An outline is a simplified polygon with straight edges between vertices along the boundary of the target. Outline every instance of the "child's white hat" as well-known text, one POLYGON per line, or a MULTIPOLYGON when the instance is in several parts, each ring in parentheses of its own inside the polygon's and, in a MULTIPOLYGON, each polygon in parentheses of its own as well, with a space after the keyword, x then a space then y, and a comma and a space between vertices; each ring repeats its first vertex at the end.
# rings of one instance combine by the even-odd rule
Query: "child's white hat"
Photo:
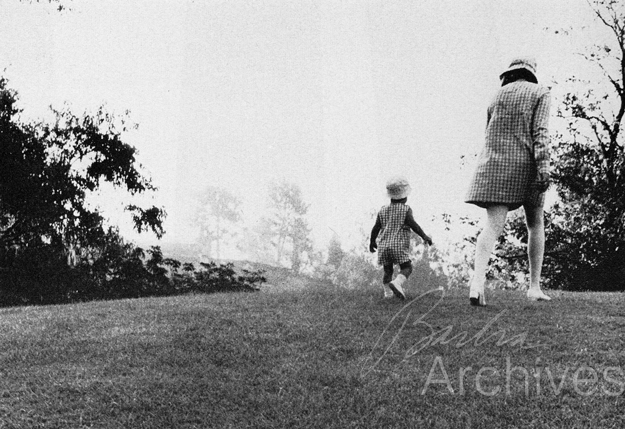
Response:
POLYGON ((401 176, 392 176, 387 182, 386 187, 388 196, 392 199, 402 199, 406 197, 410 194, 411 190, 410 185, 405 177, 401 176))

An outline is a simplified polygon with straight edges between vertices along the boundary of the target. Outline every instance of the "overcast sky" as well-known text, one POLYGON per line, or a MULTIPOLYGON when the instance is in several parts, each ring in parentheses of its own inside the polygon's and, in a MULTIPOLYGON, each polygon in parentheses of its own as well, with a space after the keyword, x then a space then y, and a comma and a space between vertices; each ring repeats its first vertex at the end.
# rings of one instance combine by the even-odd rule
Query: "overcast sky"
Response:
MULTIPOLYGON (((110 112, 123 113, 126 109, 140 128, 126 136, 126 141, 139 149, 139 159, 159 190, 152 201, 168 211, 167 240, 192 241, 195 234, 189 218, 195 195, 208 185, 230 188, 244 203, 246 219, 250 222, 264 212, 268 183, 283 179, 297 183, 310 206, 309 219, 321 248, 334 230, 345 242, 370 229, 370 213, 386 202, 384 184, 389 175, 404 173, 414 186, 409 202, 427 233, 431 216, 442 212, 479 217, 482 211, 462 202, 472 165, 462 168, 461 157, 478 151, 482 143, 488 102, 499 86, 498 77, 513 56, 530 54, 537 58, 539 81, 546 83, 572 75, 573 53, 582 49, 569 39, 553 37, 553 29, 586 23, 592 15, 585 0, 359 0, 275 1, 147 0, 72 0, 71 10, 59 13, 46 4, 0 0, 0 68, 18 93, 27 118, 45 118, 47 106, 61 107, 66 102, 76 114, 105 104, 110 112)), ((105 194, 103 206, 113 217, 123 202, 105 194)))

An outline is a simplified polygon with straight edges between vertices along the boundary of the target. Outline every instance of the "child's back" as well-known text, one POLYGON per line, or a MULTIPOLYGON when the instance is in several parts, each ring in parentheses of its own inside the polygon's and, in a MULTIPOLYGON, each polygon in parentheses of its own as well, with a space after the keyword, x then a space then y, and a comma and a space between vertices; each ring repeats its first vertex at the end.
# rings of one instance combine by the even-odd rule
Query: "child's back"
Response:
POLYGON ((389 263, 403 263, 409 256, 408 254, 410 242, 410 228, 405 224, 406 216, 410 208, 405 204, 394 202, 381 208, 379 214, 381 225, 381 230, 378 239, 378 249, 381 265, 385 265, 389 263))

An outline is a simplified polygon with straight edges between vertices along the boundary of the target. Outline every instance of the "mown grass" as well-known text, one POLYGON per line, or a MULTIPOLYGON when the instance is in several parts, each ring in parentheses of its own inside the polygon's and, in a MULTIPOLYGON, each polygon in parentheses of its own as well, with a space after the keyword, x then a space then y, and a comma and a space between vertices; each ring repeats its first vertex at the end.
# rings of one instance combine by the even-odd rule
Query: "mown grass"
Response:
POLYGON ((430 291, 426 285, 409 288, 410 301, 381 300, 381 291, 348 291, 322 287, 289 292, 198 295, 0 310, 1 365, 0 370, 0 428, 424 428, 623 428, 625 397, 625 295, 604 293, 559 293, 551 303, 531 303, 520 292, 491 291, 487 308, 469 307, 465 291, 430 291), (591 377, 594 370, 598 378, 587 383, 580 379, 591 377))

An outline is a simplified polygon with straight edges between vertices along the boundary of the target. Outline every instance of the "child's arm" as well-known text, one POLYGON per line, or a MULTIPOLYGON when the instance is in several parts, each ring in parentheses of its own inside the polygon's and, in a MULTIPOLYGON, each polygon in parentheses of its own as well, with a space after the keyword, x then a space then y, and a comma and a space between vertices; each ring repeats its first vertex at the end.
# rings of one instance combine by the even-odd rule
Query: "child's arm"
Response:
POLYGON ((376 240, 379 233, 381 229, 381 222, 378 214, 376 219, 376 223, 372 229, 371 234, 370 244, 369 251, 373 253, 377 249, 377 245, 376 240))
POLYGON ((419 225, 415 222, 413 215, 412 210, 410 207, 406 215, 405 224, 407 225, 429 245, 432 245, 432 239, 428 236, 425 233, 419 225))

